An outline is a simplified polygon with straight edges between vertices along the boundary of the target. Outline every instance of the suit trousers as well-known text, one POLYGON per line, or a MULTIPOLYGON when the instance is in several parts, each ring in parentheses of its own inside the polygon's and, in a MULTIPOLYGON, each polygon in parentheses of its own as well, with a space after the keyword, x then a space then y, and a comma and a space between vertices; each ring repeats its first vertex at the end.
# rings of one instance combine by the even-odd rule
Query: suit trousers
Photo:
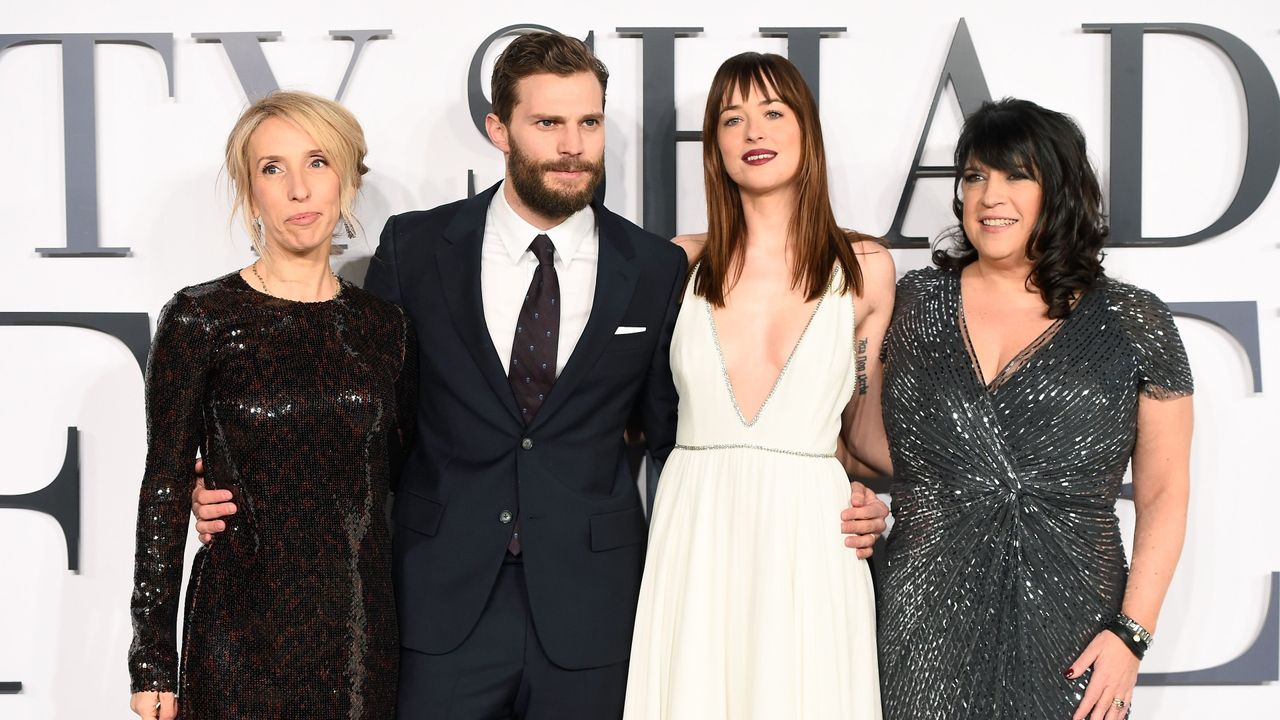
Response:
POLYGON ((525 569, 520 559, 508 555, 476 627, 457 649, 439 655, 401 648, 397 719, 404 720, 605 720, 621 718, 629 662, 572 671, 558 666, 547 657, 537 634, 530 611, 524 577, 525 569))

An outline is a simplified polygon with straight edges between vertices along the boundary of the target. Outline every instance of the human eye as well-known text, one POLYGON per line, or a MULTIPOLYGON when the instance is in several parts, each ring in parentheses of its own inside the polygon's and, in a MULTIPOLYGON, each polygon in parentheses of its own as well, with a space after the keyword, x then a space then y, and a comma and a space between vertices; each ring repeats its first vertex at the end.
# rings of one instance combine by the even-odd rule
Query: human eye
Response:
POLYGON ((777 110, 770 110, 766 112, 766 117, 772 119, 782 118, 782 113, 777 110))
POLYGON ((283 169, 276 163, 272 162, 265 165, 261 168, 260 172, 265 175, 275 175, 283 172, 283 169))
POLYGON ((323 168, 329 165, 327 159, 322 156, 317 155, 312 157, 309 164, 310 168, 323 168))
POLYGON ((553 119, 544 118, 536 120, 535 123, 538 127, 546 128, 550 128, 555 126, 556 123, 553 119))
POLYGON ((736 125, 740 123, 742 119, 738 116, 731 116, 725 119, 724 119, 722 124, 726 127, 731 127, 736 125))
POLYGON ((583 123, 585 126, 593 128, 597 127, 601 124, 599 118, 589 118, 583 121, 583 123))
POLYGON ((962 181, 967 184, 973 184, 981 181, 985 179, 985 175, 975 170, 966 170, 962 176, 962 181))

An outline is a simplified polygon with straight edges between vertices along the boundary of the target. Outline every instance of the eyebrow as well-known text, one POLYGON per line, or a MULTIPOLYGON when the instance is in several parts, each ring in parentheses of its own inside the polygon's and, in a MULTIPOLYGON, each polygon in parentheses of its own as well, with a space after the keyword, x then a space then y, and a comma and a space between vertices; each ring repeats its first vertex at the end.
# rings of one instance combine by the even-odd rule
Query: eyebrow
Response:
MULTIPOLYGON (((256 162, 260 163, 270 161, 280 161, 284 159, 282 156, 274 155, 266 155, 258 158, 256 162)), ((315 155, 325 155, 324 151, 316 147, 305 152, 304 155, 308 157, 315 155)))
MULTIPOLYGON (((758 106, 762 106, 782 102, 780 99, 771 97, 766 97, 757 103, 758 106)), ((740 104, 736 104, 727 106, 722 109, 721 113, 733 110, 741 109, 742 105, 740 104)))

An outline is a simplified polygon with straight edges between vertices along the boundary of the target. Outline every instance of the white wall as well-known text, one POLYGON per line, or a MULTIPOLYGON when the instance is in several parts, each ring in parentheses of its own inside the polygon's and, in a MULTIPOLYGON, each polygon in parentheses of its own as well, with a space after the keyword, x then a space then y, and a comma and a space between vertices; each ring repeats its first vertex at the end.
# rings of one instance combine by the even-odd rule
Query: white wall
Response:
MULTIPOLYGON (((1237 35, 1280 76, 1280 6, 1268 0, 1225 2, 955 2, 696 3, 655 0, 630 9, 604 3, 533 6, 502 0, 480 5, 316 0, 306 4, 235 0, 178 10, 173 2, 14 1, 0 13, 0 33, 163 32, 175 35, 175 96, 167 98, 164 65, 156 52, 137 46, 104 45, 97 48, 97 168, 102 246, 130 245, 126 258, 47 258, 33 248, 64 245, 62 55, 57 45, 21 46, 0 54, 0 312, 116 311, 156 313, 174 290, 250 263, 247 239, 232 225, 218 167, 222 142, 246 100, 222 46, 191 40, 198 32, 275 30, 284 36, 264 49, 281 85, 333 95, 352 46, 327 39, 330 29, 391 28, 394 36, 367 46, 345 99, 367 129, 372 170, 358 211, 367 232, 334 264, 358 280, 386 216, 463 197, 469 168, 482 188, 501 176, 502 158, 473 128, 466 105, 466 68, 482 39, 504 25, 534 21, 580 37, 595 30, 597 52, 612 71, 608 100, 608 202, 615 211, 640 219, 641 41, 617 36, 618 26, 703 26, 702 36, 676 41, 676 104, 680 129, 698 129, 707 85, 721 59, 745 49, 785 52, 784 41, 759 37, 757 27, 847 25, 848 33, 822 42, 822 106, 837 215, 845 225, 880 234, 890 225, 957 20, 966 17, 992 95, 1025 97, 1078 118, 1105 181, 1109 154, 1109 38, 1080 31, 1083 23, 1165 21, 1204 23, 1237 35)), ((126 668, 135 512, 145 444, 141 373, 125 346, 100 333, 72 328, 0 327, 0 496, 28 492, 48 484, 61 466, 66 426, 79 427, 83 508, 80 574, 68 573, 62 537, 51 517, 31 511, 0 510, 0 681, 22 680, 23 694, 0 696, 0 719, 129 718, 126 668)), ((1153 290, 1167 301, 1257 301, 1265 393, 1253 393, 1246 354, 1220 330, 1199 321, 1179 320, 1197 380, 1192 506, 1186 551, 1143 671, 1172 672, 1213 666, 1240 655, 1262 628, 1270 572, 1278 571, 1277 398, 1270 384, 1280 382, 1280 254, 1272 229, 1280 223, 1280 190, 1273 190, 1260 209, 1233 231, 1187 248, 1116 248, 1106 260, 1109 273, 1153 290)), ((1220 215, 1236 191, 1245 148, 1243 99, 1231 63, 1206 43, 1171 34, 1146 39, 1144 232, 1174 236, 1200 229, 1220 215)), ((1277 717, 1280 686, 1139 687, 1135 702, 1143 718, 1277 717)), ((679 147, 680 232, 704 228, 698 146, 686 142, 679 147)), ((947 182, 923 182, 905 229, 933 236, 949 222, 947 182)), ((925 159, 947 162, 960 114, 949 94, 942 104, 925 159)), ((896 250, 900 272, 926 264, 923 250, 896 250)))

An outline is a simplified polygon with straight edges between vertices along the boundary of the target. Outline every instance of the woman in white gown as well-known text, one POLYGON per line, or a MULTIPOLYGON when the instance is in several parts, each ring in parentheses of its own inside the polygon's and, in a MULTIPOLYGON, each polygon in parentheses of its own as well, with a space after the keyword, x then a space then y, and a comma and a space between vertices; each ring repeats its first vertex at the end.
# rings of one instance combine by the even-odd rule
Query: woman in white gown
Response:
POLYGON ((625 720, 863 720, 880 718, 873 587, 867 563, 846 547, 834 518, 850 501, 846 467, 858 462, 886 472, 889 460, 881 422, 879 349, 893 306, 894 268, 889 252, 868 238, 838 228, 829 203, 822 136, 815 102, 797 69, 781 56, 745 53, 726 60, 712 82, 703 127, 708 234, 676 239, 689 253, 692 271, 672 342, 671 361, 680 398, 678 438, 659 480, 633 642, 625 710, 625 720))

